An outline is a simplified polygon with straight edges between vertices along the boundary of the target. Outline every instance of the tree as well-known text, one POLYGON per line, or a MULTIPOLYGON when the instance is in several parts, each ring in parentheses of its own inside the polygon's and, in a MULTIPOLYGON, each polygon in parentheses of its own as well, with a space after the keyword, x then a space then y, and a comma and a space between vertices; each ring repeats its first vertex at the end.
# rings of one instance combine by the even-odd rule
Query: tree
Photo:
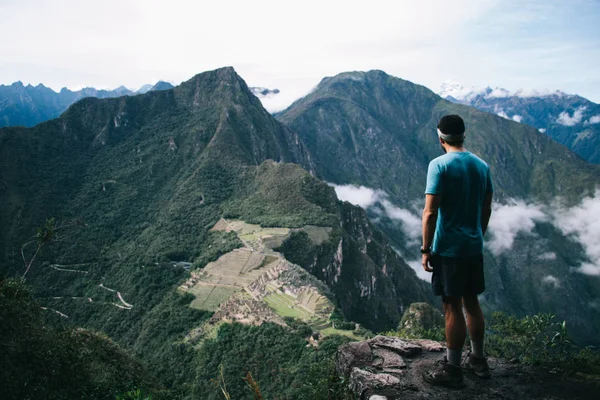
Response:
POLYGON ((25 271, 21 278, 25 278, 33 263, 43 247, 48 246, 49 244, 63 240, 65 235, 60 235, 59 231, 76 226, 84 226, 85 224, 80 220, 70 221, 57 225, 54 217, 47 219, 44 225, 37 228, 35 238, 22 245, 21 252, 22 257, 25 267, 25 271), (36 243, 36 249, 28 262, 25 255, 25 248, 29 245, 36 243))

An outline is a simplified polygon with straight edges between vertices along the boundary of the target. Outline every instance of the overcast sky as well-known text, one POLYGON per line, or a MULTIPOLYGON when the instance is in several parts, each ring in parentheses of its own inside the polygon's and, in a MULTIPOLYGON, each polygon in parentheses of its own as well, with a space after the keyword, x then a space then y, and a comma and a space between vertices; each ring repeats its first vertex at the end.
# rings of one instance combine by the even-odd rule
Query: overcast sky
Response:
POLYGON ((210 1, 100 0, 0 0, 1 33, 0 38, 0 83, 8 84, 18 80, 35 85, 41 82, 54 89, 90 87, 113 88, 122 85, 133 88, 162 79, 178 84, 200 72, 231 64, 249 85, 281 89, 280 102, 284 105, 308 92, 324 77, 351 70, 381 69, 388 73, 438 90, 442 82, 450 79, 468 86, 498 86, 513 90, 524 88, 559 90, 578 94, 600 103, 600 0, 527 0, 487 0, 305 1, 217 0, 210 1))

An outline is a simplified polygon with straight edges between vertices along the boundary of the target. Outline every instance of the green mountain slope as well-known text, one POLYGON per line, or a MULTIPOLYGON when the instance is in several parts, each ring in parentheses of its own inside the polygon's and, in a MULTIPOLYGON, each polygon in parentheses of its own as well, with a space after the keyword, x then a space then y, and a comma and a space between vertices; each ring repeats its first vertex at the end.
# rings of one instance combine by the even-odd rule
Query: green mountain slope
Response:
POLYGON ((422 195, 427 163, 441 153, 436 134, 437 121, 444 114, 457 113, 463 116, 468 127, 468 149, 486 159, 492 169, 498 194, 502 197, 513 196, 550 200, 559 194, 574 198, 600 183, 598 166, 588 164, 562 146, 532 128, 465 106, 458 105, 442 99, 427 88, 388 75, 381 71, 343 73, 331 78, 325 78, 312 93, 294 103, 287 109, 275 115, 279 120, 300 134, 310 151, 317 169, 318 176, 333 183, 355 183, 386 190, 395 200, 406 201, 422 195))
MULTIPOLYGON (((467 127, 467 148, 488 162, 492 171, 496 192, 496 201, 503 204, 514 198, 549 205, 559 198, 571 205, 576 204, 585 195, 593 194, 596 186, 600 185, 600 168, 590 164, 537 130, 467 106, 455 104, 442 99, 424 87, 390 76, 381 71, 350 72, 323 79, 314 91, 275 116, 300 135, 311 153, 318 177, 331 183, 360 185, 387 192, 390 203, 410 211, 422 201, 428 162, 442 153, 435 133, 437 122, 444 114, 455 113, 464 117, 467 127)), ((573 272, 583 257, 584 251, 580 245, 569 240, 549 223, 537 223, 532 234, 518 234, 512 250, 498 255, 487 252, 488 278, 487 304, 488 309, 501 309, 520 314, 552 311, 569 320, 582 341, 596 341, 594 333, 600 326, 600 315, 592 303, 600 297, 600 283, 597 278, 573 272), (550 274, 564 283, 550 292, 541 279, 550 274), (539 256, 545 252, 553 252, 557 258, 543 261, 539 256)), ((418 233, 406 232, 406 227, 374 208, 371 215, 393 240, 396 248, 406 255, 414 254, 413 259, 418 258, 418 233)))
MULTIPOLYGON (((50 216, 66 229, 57 231, 60 240, 43 249, 26 278, 35 285, 35 293, 42 305, 63 312, 72 324, 103 331, 133 352, 168 387, 190 388, 196 374, 197 354, 195 347, 186 341, 187 334, 208 322, 212 312, 189 307, 194 296, 176 291, 189 277, 189 272, 179 266, 191 262, 196 269, 243 245, 233 232, 210 230, 223 217, 271 226, 291 228, 318 226, 330 229, 329 240, 302 242, 304 236, 292 235, 279 249, 289 260, 301 265, 329 286, 335 301, 346 317, 374 330, 395 328, 405 307, 415 301, 432 300, 425 285, 391 249, 387 238, 368 222, 362 209, 338 202, 334 190, 308 173, 316 169, 306 148, 297 135, 272 117, 231 67, 200 74, 174 89, 115 99, 85 99, 74 104, 59 118, 30 128, 0 128, 0 265, 4 273, 23 273, 20 248, 50 216), (311 253, 312 261, 297 255, 311 253)), ((26 246, 25 257, 31 259, 34 249, 26 246)))
POLYGON ((0 353, 0 361, 3 367, 0 371, 0 396, 4 399, 23 399, 30 398, 63 399, 83 398, 92 399, 114 399, 116 395, 136 388, 157 389, 157 385, 136 359, 105 336, 82 329, 73 329, 63 326, 56 328, 44 319, 65 319, 54 310, 46 308, 42 310, 39 305, 32 297, 28 286, 17 280, 0 280, 0 319, 3 323, 0 329, 0 341, 3 349, 0 353))

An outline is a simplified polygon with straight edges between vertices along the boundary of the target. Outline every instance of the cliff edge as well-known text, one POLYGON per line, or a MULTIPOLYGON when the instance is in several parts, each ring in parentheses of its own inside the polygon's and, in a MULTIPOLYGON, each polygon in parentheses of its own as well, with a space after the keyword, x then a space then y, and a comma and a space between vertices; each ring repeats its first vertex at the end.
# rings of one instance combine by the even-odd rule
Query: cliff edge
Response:
POLYGON ((433 386, 423 381, 422 373, 433 365, 435 361, 443 357, 445 348, 443 343, 423 339, 413 340, 382 336, 364 341, 348 343, 340 348, 337 355, 336 366, 338 373, 346 378, 350 389, 359 400, 399 400, 426 399, 430 400, 455 399, 588 399, 596 398, 600 382, 591 381, 580 375, 566 376, 555 371, 523 365, 493 358, 488 358, 492 373, 492 379, 484 380, 465 372, 465 388, 456 390, 433 386))

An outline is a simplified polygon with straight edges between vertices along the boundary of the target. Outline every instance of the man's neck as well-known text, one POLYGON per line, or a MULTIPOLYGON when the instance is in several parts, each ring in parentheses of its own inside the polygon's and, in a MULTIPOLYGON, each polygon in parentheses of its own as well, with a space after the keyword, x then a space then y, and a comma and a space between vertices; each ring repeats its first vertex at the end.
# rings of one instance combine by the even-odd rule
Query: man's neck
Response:
POLYGON ((457 147, 455 146, 451 146, 447 145, 446 147, 446 151, 447 153, 458 152, 464 152, 467 150, 462 146, 457 147))

